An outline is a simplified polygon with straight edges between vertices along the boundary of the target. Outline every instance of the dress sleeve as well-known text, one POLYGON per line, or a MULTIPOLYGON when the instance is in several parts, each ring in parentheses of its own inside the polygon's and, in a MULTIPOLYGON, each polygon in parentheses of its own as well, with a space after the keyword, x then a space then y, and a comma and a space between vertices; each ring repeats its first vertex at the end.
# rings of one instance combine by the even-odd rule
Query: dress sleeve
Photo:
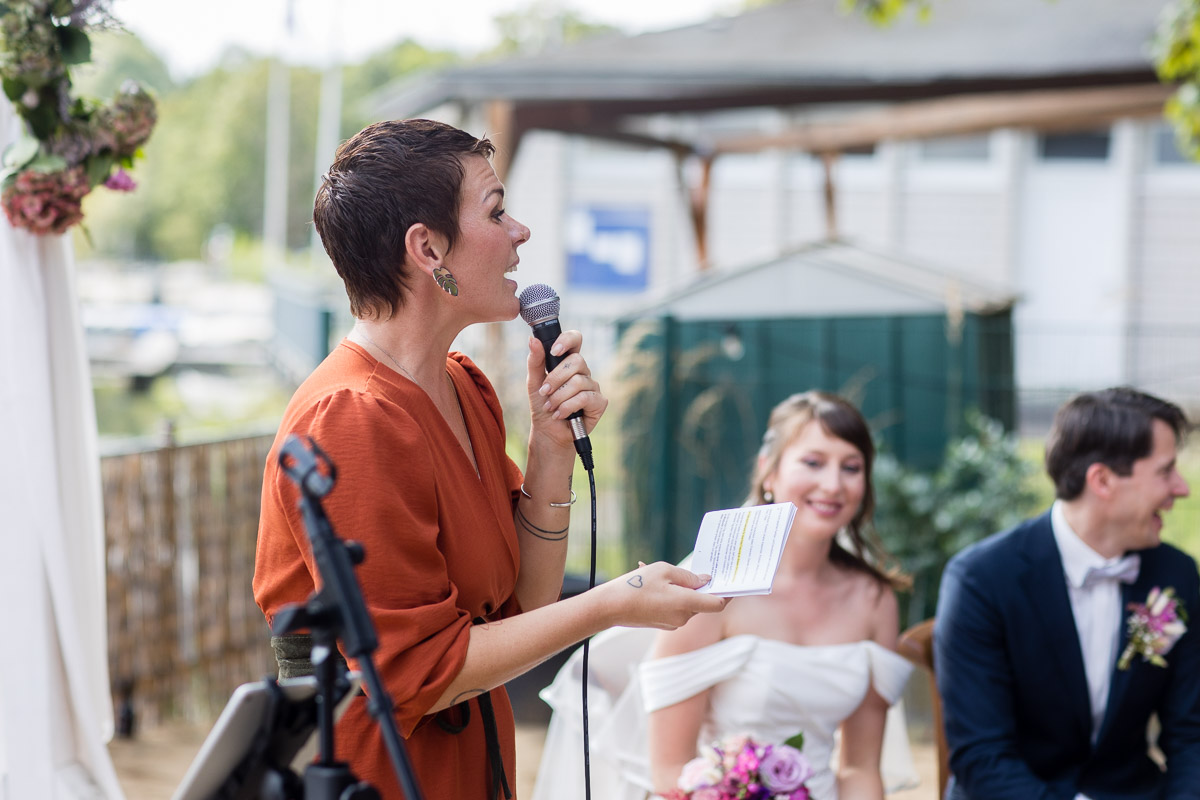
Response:
MULTIPOLYGON (((293 424, 292 431, 312 436, 338 469, 336 484, 322 504, 338 537, 362 543, 366 559, 356 570, 367 606, 376 626, 379 643, 374 659, 396 704, 397 721, 403 735, 409 736, 461 669, 469 641, 470 618, 457 604, 458 588, 450 581, 447 563, 439 547, 439 526, 431 453, 417 421, 398 405, 363 392, 341 389, 323 398, 293 424)), ((292 531, 304 532, 296 504, 298 493, 290 481, 277 469, 273 476, 280 506, 286 510, 292 531)), ((312 580, 319 583, 319 575, 306 542, 298 548, 312 580)), ((269 622, 278 608, 266 608, 269 622)))
POLYGON ((685 700, 735 675, 747 663, 756 646, 756 637, 740 636, 722 640, 699 650, 644 662, 639 665, 640 685, 645 712, 649 713, 685 700))
POLYGON ((896 703, 900 698, 914 668, 913 664, 897 654, 881 646, 872 643, 868 650, 870 662, 872 688, 891 705, 896 703))

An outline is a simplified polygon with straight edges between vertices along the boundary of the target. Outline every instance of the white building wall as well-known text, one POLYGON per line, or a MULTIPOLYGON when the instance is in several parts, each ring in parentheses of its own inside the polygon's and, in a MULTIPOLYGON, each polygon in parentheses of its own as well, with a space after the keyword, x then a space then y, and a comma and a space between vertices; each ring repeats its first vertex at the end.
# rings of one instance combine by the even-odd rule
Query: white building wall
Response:
POLYGON ((780 253, 785 239, 780 207, 781 196, 778 187, 785 179, 778 156, 731 155, 716 159, 712 170, 710 194, 708 247, 711 266, 719 269, 757 263, 772 258, 780 253))
POLYGON ((823 193, 823 167, 819 160, 806 154, 792 154, 787 158, 786 175, 786 189, 787 207, 785 217, 785 247, 791 249, 806 243, 819 240, 824 236, 826 226, 823 193))
POLYGON ((900 220, 899 235, 894 243, 897 248, 919 259, 982 281, 1003 285, 1010 283, 1006 198, 1010 177, 1005 167, 1000 147, 992 141, 985 144, 990 148, 985 159, 961 159, 936 160, 923 156, 915 143, 905 143, 898 199, 900 220))
MULTIPOLYGON (((884 162, 878 155, 868 156, 846 155, 835 161, 834 176, 837 237, 858 243, 886 246, 889 236, 889 173, 884 162)), ((818 183, 814 190, 818 198, 822 198, 823 184, 818 183)), ((824 228, 823 222, 821 229, 823 236, 824 228)))
MULTIPOLYGON (((1035 135, 1020 131, 993 132, 987 157, 957 161, 926 158, 916 143, 884 143, 873 156, 845 156, 835 166, 838 235, 866 246, 895 250, 915 259, 1009 288, 1020 298, 1015 314, 1017 383, 1024 399, 1055 404, 1069 391, 1130 382, 1184 402, 1200 403, 1200 248, 1200 165, 1164 166, 1148 155, 1156 120, 1115 125, 1107 161, 1048 161, 1037 156, 1035 135)), ((608 321, 689 281, 698 267, 686 196, 674 158, 667 154, 540 132, 527 137, 509 175, 510 210, 534 231, 524 248, 519 283, 545 282, 562 289, 564 323, 593 331, 593 340, 612 339, 608 321), (635 294, 572 290, 566 283, 564 233, 566 210, 578 203, 635 204, 651 209, 652 249, 648 290, 635 294)), ((707 243, 713 270, 726 270, 760 262, 825 235, 822 164, 806 154, 774 152, 717 158, 712 171, 707 243)))
POLYGON ((1139 185, 1140 197, 1135 226, 1134 248, 1136 268, 1135 322, 1131 364, 1132 381, 1170 397, 1200 398, 1200 167, 1193 165, 1164 166, 1151 163, 1139 185))

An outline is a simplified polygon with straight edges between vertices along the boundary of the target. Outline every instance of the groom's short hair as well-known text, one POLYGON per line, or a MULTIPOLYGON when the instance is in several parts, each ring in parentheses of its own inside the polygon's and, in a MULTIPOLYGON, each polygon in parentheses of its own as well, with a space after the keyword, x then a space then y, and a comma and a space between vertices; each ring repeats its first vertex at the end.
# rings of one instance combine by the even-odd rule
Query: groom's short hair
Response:
POLYGON ((1158 419, 1168 424, 1178 442, 1188 430, 1189 424, 1183 411, 1173 403, 1129 387, 1118 387, 1076 395, 1058 410, 1047 440, 1045 463, 1059 499, 1073 500, 1083 492, 1088 468, 1094 463, 1103 463, 1119 475, 1130 475, 1134 462, 1149 455, 1153 447, 1153 420, 1158 419))

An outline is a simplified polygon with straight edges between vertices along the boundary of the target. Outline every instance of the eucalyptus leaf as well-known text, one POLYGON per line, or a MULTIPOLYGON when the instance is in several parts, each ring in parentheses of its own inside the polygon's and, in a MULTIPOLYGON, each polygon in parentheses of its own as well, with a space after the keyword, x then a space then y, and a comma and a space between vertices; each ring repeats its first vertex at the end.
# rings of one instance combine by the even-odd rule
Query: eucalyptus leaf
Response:
POLYGON ((2 81, 3 90, 7 98, 14 103, 19 101, 26 90, 27 86, 25 83, 9 77, 5 77, 2 81))
POLYGON ((39 149, 39 142, 31 137, 21 137, 11 144, 4 152, 2 162, 4 166, 18 170, 22 168, 36 157, 39 149))
POLYGON ((108 177, 114 165, 114 159, 110 156, 109 155, 93 156, 87 163, 87 176, 90 185, 95 186, 105 181, 108 177))
POLYGON ((75 6, 75 0, 54 0, 52 7, 52 15, 59 18, 64 18, 68 17, 73 13, 75 6))
POLYGON ((784 744, 792 747, 798 750, 803 750, 804 736, 803 732, 799 732, 786 740, 784 744))
POLYGON ((34 136, 42 140, 49 139, 59 127, 59 118, 57 113, 50 103, 42 102, 36 107, 25 112, 24 116, 34 136))
POLYGON ((50 173, 66 169, 68 165, 66 161, 63 157, 56 155, 41 155, 36 158, 27 164, 25 168, 41 173, 50 173))
POLYGON ((64 64, 73 65, 85 63, 91 60, 91 46, 89 36, 81 29, 74 26, 61 26, 56 29, 62 51, 64 64))

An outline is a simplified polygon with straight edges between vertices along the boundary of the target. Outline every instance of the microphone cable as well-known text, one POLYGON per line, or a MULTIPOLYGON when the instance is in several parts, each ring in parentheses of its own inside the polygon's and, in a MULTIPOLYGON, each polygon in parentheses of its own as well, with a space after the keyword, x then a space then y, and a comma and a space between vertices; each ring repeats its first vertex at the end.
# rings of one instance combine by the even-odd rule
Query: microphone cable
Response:
MULTIPOLYGON (((545 284, 532 284, 524 289, 519 296, 520 316, 531 328, 534 337, 542 343, 546 359, 547 372, 553 370, 561 360, 550 355, 551 347, 561 333, 561 326, 559 321, 560 299, 554 289, 545 284)), ((590 519, 590 566, 588 591, 595 587, 597 554, 597 505, 592 446, 584 425, 583 412, 579 410, 570 415, 567 420, 572 430, 575 448, 588 475, 591 512, 590 519)), ((585 794, 585 800, 591 800, 589 719, 588 710, 588 686, 590 646, 591 636, 583 641, 582 664, 582 718, 585 794)))
MULTIPOLYGON (((582 668, 582 720, 585 790, 585 800, 591 800, 590 759, 588 698, 590 636, 583 643, 582 668)), ((590 509, 591 524, 590 531, 590 567, 588 589, 594 588, 596 581, 597 549, 597 510, 596 487, 593 467, 584 463, 589 481, 590 509)))

